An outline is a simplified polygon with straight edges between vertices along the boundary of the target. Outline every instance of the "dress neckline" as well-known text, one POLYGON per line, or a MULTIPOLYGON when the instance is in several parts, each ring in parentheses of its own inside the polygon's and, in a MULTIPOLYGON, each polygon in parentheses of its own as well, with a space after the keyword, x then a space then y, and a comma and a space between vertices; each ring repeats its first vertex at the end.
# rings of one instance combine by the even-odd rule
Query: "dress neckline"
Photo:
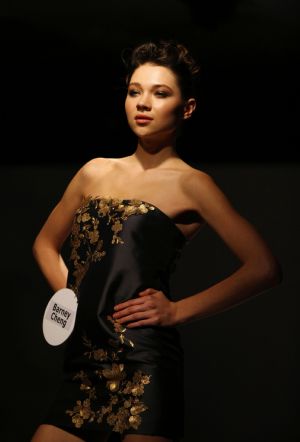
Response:
POLYGON ((109 197, 105 197, 97 195, 95 196, 91 195, 87 195, 89 196, 84 197, 84 201, 96 201, 100 200, 107 201, 111 201, 113 200, 122 202, 139 201, 139 202, 149 204, 149 205, 154 207, 159 213, 167 219, 170 225, 172 225, 175 230, 184 242, 188 242, 188 240, 179 227, 178 227, 173 219, 158 207, 152 203, 148 201, 138 198, 127 198, 109 197))

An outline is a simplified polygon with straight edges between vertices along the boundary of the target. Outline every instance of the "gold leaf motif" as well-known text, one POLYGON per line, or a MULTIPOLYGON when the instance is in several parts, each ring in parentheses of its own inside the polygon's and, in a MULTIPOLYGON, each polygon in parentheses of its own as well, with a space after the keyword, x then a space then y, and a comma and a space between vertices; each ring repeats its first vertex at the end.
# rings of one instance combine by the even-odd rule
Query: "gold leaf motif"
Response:
POLYGON ((77 294, 82 280, 88 270, 91 263, 99 261, 107 254, 103 248, 103 241, 100 234, 99 227, 99 218, 107 218, 107 224, 111 224, 112 237, 111 244, 125 244, 119 233, 123 230, 123 223, 130 215, 143 214, 156 208, 148 203, 137 199, 127 200, 127 203, 123 200, 116 198, 104 198, 88 196, 83 199, 82 204, 75 212, 71 234, 71 248, 70 258, 71 266, 75 269, 71 273, 75 281, 69 281, 69 286, 77 294), (97 212, 95 216, 92 216, 91 211, 97 212))
POLYGON ((130 408, 130 411, 132 415, 136 415, 139 414, 146 409, 143 404, 137 404, 139 405, 135 405, 130 408))
POLYGON ((123 405, 124 405, 125 408, 129 408, 131 405, 131 400, 125 400, 123 405))
POLYGON ((148 211, 148 209, 144 203, 142 203, 141 205, 140 203, 139 209, 141 212, 142 213, 147 213, 148 211))
POLYGON ((120 221, 121 220, 117 220, 113 225, 111 229, 112 229, 113 232, 117 233, 121 231, 123 226, 122 225, 120 221))
POLYGON ((134 429, 138 429, 139 426, 141 422, 141 417, 137 415, 133 416, 130 416, 129 418, 129 422, 134 429))
POLYGON ((97 349, 96 351, 95 349, 93 356, 94 354, 94 358, 97 362, 98 360, 103 361, 107 360, 107 351, 106 351, 102 349, 97 349))
POLYGON ((127 205, 124 209, 125 214, 128 216, 129 216, 136 213, 136 208, 133 206, 128 205, 128 207, 127 205))
MULTIPOLYGON (((93 357, 97 363, 101 358, 105 359, 105 364, 111 360, 110 368, 104 368, 99 365, 99 369, 93 370, 98 379, 106 378, 106 388, 108 389, 110 396, 109 402, 97 409, 93 409, 93 401, 99 399, 96 390, 96 385, 93 385, 86 372, 82 370, 73 377, 82 381, 79 389, 89 396, 84 402, 78 401, 73 409, 65 412, 72 417, 72 421, 76 428, 80 428, 84 425, 85 421, 91 422, 95 420, 100 424, 105 417, 108 424, 112 426, 114 432, 124 433, 124 430, 132 428, 137 429, 141 422, 141 418, 140 414, 150 408, 137 397, 144 393, 144 385, 150 383, 151 375, 144 373, 140 370, 134 372, 131 380, 127 379, 127 375, 124 363, 115 362, 118 358, 118 354, 112 349, 97 348, 92 343, 84 333, 83 340, 84 345, 88 347, 90 351, 83 353, 89 357, 93 357)), ((118 334, 123 336, 123 339, 118 341, 122 351, 124 350, 122 342, 129 341, 124 337, 125 327, 119 325, 111 316, 109 318, 118 334)))
POLYGON ((82 402, 81 400, 76 401, 77 405, 75 406, 73 410, 66 410, 66 413, 72 416, 72 421, 74 424, 76 428, 80 428, 83 424, 85 419, 86 420, 92 421, 94 418, 95 413, 91 410, 90 403, 90 399, 87 399, 82 402))
POLYGON ((90 220, 91 219, 90 214, 86 212, 87 213, 84 213, 81 217, 81 222, 86 222, 90 220))
MULTIPOLYGON (((97 348, 87 336, 83 336, 83 343, 89 349, 82 354, 89 359, 93 358, 96 365, 91 378, 89 373, 83 370, 74 375, 74 381, 79 380, 78 389, 88 397, 83 401, 77 400, 73 409, 65 411, 72 418, 72 422, 76 428, 80 428, 87 422, 95 421, 101 423, 105 417, 107 423, 112 426, 113 431, 122 433, 127 429, 133 428, 137 429, 141 422, 140 414, 149 408, 139 398, 144 392, 144 385, 150 383, 151 376, 138 370, 134 372, 131 379, 128 378, 124 363, 119 361, 121 356, 134 348, 134 342, 125 336, 126 327, 108 315, 107 319, 112 323, 116 335, 116 340, 108 339, 106 348, 97 348), (106 386, 109 396, 109 400, 99 408, 96 405, 102 397, 102 388, 98 393, 97 380, 106 386)), ((71 234, 71 247, 70 260, 73 268, 70 273, 74 278, 68 283, 77 295, 82 280, 93 262, 100 261, 106 254, 99 227, 101 218, 106 219, 106 224, 111 226, 111 244, 125 244, 120 234, 123 229, 123 223, 130 215, 144 214, 156 208, 145 202, 135 199, 125 201, 117 198, 100 198, 86 197, 74 216, 71 234)))
POLYGON ((98 230, 94 230, 89 232, 88 231, 88 235, 90 243, 93 244, 97 243, 99 239, 99 234, 98 230))
POLYGON ((150 375, 144 375, 143 377, 142 375, 141 382, 144 384, 149 384, 150 382, 150 375))

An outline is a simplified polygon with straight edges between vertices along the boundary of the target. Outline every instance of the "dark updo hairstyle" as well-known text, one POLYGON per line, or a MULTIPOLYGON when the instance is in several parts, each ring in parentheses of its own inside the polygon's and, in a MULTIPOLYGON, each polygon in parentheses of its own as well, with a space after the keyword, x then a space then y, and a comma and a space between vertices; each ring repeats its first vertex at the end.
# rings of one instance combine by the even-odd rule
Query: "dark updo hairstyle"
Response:
POLYGON ((173 71, 177 78, 183 99, 186 100, 191 97, 197 97, 197 88, 201 69, 186 47, 175 40, 170 39, 168 40, 162 40, 145 42, 137 46, 133 49, 124 49, 121 56, 122 60, 125 65, 127 72, 126 79, 125 77, 126 86, 128 87, 132 75, 136 68, 146 63, 152 63, 155 65, 164 66, 173 71))

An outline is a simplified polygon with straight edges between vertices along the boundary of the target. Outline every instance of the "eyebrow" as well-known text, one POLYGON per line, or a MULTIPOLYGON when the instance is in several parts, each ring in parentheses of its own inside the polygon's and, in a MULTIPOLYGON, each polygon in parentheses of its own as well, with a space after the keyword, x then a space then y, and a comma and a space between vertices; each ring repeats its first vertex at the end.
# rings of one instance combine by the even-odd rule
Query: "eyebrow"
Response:
MULTIPOLYGON (((160 87, 166 87, 170 89, 171 90, 173 89, 169 86, 165 84, 155 84, 151 87, 153 88, 160 87)), ((141 84, 137 82, 133 82, 129 84, 129 86, 134 85, 141 86, 141 84)))

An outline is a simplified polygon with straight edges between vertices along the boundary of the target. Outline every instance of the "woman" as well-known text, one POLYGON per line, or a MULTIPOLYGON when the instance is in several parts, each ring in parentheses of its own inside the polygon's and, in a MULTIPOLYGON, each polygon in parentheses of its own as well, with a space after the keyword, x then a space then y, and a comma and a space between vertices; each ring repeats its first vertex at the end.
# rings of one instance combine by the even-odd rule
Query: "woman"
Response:
POLYGON ((128 62, 127 91, 125 106, 128 123, 139 140, 134 154, 121 158, 96 158, 85 164, 73 178, 36 238, 33 246, 34 256, 54 292, 68 286, 78 297, 78 309, 75 328, 66 345, 63 382, 52 407, 33 437, 32 442, 62 442, 118 440, 124 442, 166 442, 180 440, 183 436, 184 401, 183 390, 183 351, 177 326, 221 312, 281 282, 280 266, 265 242, 256 231, 233 207, 222 191, 208 174, 190 166, 179 157, 176 151, 176 140, 184 121, 191 117, 196 107, 194 84, 200 69, 185 47, 174 41, 160 41, 142 44, 134 49, 128 62), (184 245, 196 235, 206 222, 212 227, 241 261, 241 267, 227 278, 199 293, 174 302, 169 291, 169 278, 184 245), (71 252, 68 269, 59 251, 70 233, 71 252))

